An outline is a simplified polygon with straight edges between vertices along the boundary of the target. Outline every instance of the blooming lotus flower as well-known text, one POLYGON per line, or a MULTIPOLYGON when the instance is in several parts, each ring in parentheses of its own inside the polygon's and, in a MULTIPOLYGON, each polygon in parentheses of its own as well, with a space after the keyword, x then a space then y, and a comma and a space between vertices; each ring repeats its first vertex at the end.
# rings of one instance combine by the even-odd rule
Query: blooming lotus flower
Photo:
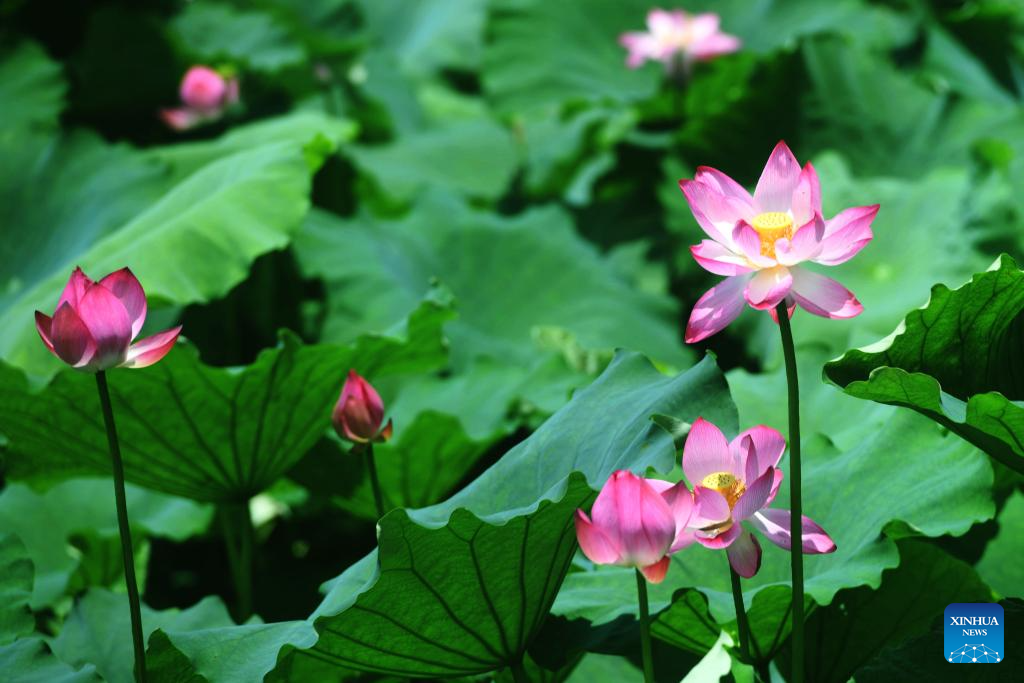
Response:
POLYGON ((184 107, 161 110, 161 117, 172 128, 180 131, 189 129, 220 118, 224 110, 238 100, 239 92, 237 79, 225 77, 217 71, 205 66, 192 66, 185 75, 180 86, 180 96, 184 107))
MULTIPOLYGON (((770 509, 784 475, 776 466, 785 449, 785 442, 780 432, 763 425, 746 430, 730 442, 714 424, 699 418, 692 426, 684 446, 683 471, 694 488, 694 510, 689 524, 698 543, 713 549, 726 549, 730 563, 737 573, 746 578, 754 576, 761 565, 761 549, 757 539, 743 525, 744 521, 782 549, 790 550, 790 510, 770 509)), ((802 547, 805 554, 821 554, 834 552, 837 546, 821 527, 806 516, 802 516, 802 547)))
POLYGON ((755 309, 771 311, 784 300, 791 317, 796 304, 812 314, 830 318, 851 318, 864 310, 857 298, 837 281, 799 265, 807 261, 828 266, 839 265, 856 255, 872 238, 871 224, 880 207, 876 205, 847 208, 828 221, 822 218, 819 178, 809 162, 802 169, 785 142, 779 142, 768 159, 752 197, 744 188, 719 170, 700 166, 693 180, 683 179, 679 184, 697 221, 709 238, 690 248, 695 259, 705 270, 728 278, 701 296, 693 309, 686 330, 686 341, 692 344, 718 332, 738 316, 745 302, 755 309))
POLYGON ((147 307, 145 294, 140 283, 127 267, 116 271, 95 282, 86 276, 80 268, 75 268, 59 300, 52 318, 39 311, 35 312, 37 330, 44 343, 53 354, 76 369, 88 372, 102 371, 115 367, 140 368, 154 364, 165 356, 176 342, 181 326, 158 333, 132 344, 144 324, 147 307))
POLYGON ((610 476, 596 499, 589 518, 582 510, 576 510, 575 525, 579 544, 585 555, 595 563, 634 567, 640 570, 651 583, 659 583, 665 578, 669 565, 669 555, 692 542, 693 534, 686 529, 693 507, 692 494, 683 482, 674 485, 664 481, 644 479, 621 469, 610 476))
POLYGON ((371 442, 383 442, 390 439, 393 429, 391 420, 382 428, 384 413, 383 403, 379 395, 372 385, 353 370, 350 370, 332 415, 332 424, 340 437, 360 444, 371 442))
POLYGON ((648 60, 663 62, 669 70, 678 62, 704 61, 738 50, 741 44, 740 39, 719 30, 720 17, 713 13, 691 15, 681 10, 667 11, 653 8, 647 15, 648 32, 630 32, 620 35, 620 43, 628 50, 627 65, 631 68, 637 68, 648 60))

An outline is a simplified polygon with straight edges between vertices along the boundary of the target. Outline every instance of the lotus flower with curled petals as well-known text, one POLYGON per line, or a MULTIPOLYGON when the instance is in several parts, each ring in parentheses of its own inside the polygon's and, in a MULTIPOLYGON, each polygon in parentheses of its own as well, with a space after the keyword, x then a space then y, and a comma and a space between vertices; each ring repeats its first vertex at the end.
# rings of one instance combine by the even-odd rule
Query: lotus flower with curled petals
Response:
MULTIPOLYGON (((790 549, 790 510, 768 509, 777 494, 783 475, 776 467, 785 449, 785 441, 778 431, 762 425, 746 430, 730 442, 714 424, 700 418, 693 424, 684 446, 683 471, 694 487, 694 511, 689 524, 697 542, 711 549, 726 549, 730 563, 737 573, 746 578, 754 576, 760 567, 761 549, 757 539, 741 523, 746 522, 775 544, 785 549, 790 549)), ((802 516, 802 547, 805 554, 832 553, 837 546, 822 528, 806 516, 802 516)))
POLYGON ((177 340, 181 326, 158 333, 132 344, 144 324, 147 308, 145 293, 140 283, 127 267, 116 271, 95 282, 86 276, 80 268, 75 268, 59 300, 52 318, 39 311, 35 313, 37 330, 49 350, 68 365, 85 372, 99 372, 115 367, 140 368, 154 364, 166 355, 177 340))
POLYGON ((790 317, 797 304, 812 314, 830 318, 848 318, 858 315, 864 308, 850 291, 834 280, 799 265, 807 261, 828 266, 840 264, 855 256, 872 238, 871 224, 878 211, 879 205, 848 208, 829 220, 822 219, 820 180, 809 162, 802 169, 785 142, 779 142, 768 160, 752 196, 730 177, 712 168, 700 167, 693 180, 683 179, 679 184, 697 221, 710 238, 690 248, 695 259, 705 270, 728 277, 699 298, 689 318, 685 338, 691 344, 719 332, 739 315, 745 302, 757 310, 772 310, 785 300, 790 317))
POLYGON ((643 479, 623 469, 612 474, 604 485, 593 506, 590 518, 581 510, 577 510, 575 520, 577 537, 583 553, 594 563, 634 567, 640 570, 651 583, 659 583, 665 578, 669 565, 669 555, 692 543, 694 535, 686 529, 693 507, 693 496, 683 481, 674 485, 664 481, 643 479))
POLYGON ((740 48, 740 40, 734 36, 719 31, 720 17, 713 13, 691 15, 681 10, 667 11, 653 8, 647 15, 648 32, 629 32, 621 35, 620 44, 628 50, 627 67, 637 68, 648 60, 663 62, 670 71, 677 62, 705 61, 723 54, 734 52, 740 48))
POLYGON ((351 368, 332 414, 332 423, 338 435, 342 438, 360 444, 371 442, 383 442, 390 439, 393 429, 391 419, 383 427, 384 409, 383 401, 373 386, 351 368))

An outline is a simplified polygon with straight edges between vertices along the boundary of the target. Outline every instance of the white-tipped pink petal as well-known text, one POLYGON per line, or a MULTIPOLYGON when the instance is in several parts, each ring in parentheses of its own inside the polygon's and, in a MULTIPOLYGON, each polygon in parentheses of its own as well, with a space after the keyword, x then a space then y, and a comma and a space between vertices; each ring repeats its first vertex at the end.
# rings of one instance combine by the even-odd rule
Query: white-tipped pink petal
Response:
POLYGON ((88 329, 70 303, 64 302, 57 310, 52 320, 50 332, 50 339, 53 345, 54 353, 63 361, 76 368, 84 367, 92 361, 96 351, 96 345, 88 329))
POLYGON ((694 58, 698 60, 707 60, 712 59, 718 56, 735 52, 739 50, 742 44, 739 38, 728 34, 720 33, 697 41, 691 46, 690 51, 694 58))
POLYGON ((122 366, 128 368, 141 368, 149 366, 161 360, 173 347, 183 326, 175 327, 142 339, 129 347, 126 359, 122 366))
POLYGON ((784 141, 780 141, 773 150, 762 172, 754 192, 755 206, 759 212, 788 212, 791 208, 794 194, 801 175, 801 168, 795 157, 784 141))
MULTIPOLYGON (((787 550, 791 549, 791 535, 790 531, 791 511, 768 508, 760 511, 748 520, 769 540, 781 548, 787 550)), ((836 551, 836 545, 829 535, 815 522, 804 515, 801 519, 802 548, 804 553, 811 554, 826 554, 836 551)))
POLYGON ((770 268, 776 266, 776 260, 761 253, 762 242, 759 233, 747 221, 742 221, 736 224, 731 234, 732 241, 741 253, 752 263, 761 268, 770 268))
POLYGON ((719 491, 698 485, 694 489, 694 506, 689 525, 693 528, 703 530, 720 526, 731 519, 732 512, 727 499, 719 491))
POLYGON ((776 258, 781 265, 792 266, 807 260, 815 259, 822 249, 821 245, 823 237, 825 225, 819 214, 815 214, 812 218, 798 229, 791 240, 781 239, 776 241, 775 250, 776 258))
POLYGON ((575 517, 575 526, 578 542, 585 556, 592 561, 598 564, 614 564, 618 562, 621 556, 617 544, 590 520, 582 510, 577 509, 575 517))
POLYGON ((764 425, 758 425, 744 431, 730 442, 730 449, 737 464, 738 470, 744 473, 744 481, 750 482, 755 480, 769 468, 776 467, 786 447, 785 439, 780 432, 764 425))
POLYGON ((187 107, 162 109, 159 115, 166 125, 172 129, 179 132, 190 130, 208 119, 204 114, 196 110, 187 107))
POLYGON ((754 308, 760 310, 772 309, 788 295, 794 284, 794 277, 786 266, 777 266, 773 268, 764 269, 758 272, 750 279, 744 292, 745 300, 754 308))
POLYGON ((744 256, 738 255, 718 242, 704 239, 700 244, 689 247, 695 260, 706 270, 718 275, 731 276, 752 272, 753 267, 744 256))
POLYGON ((824 265, 838 265, 850 259, 868 244, 873 237, 871 225, 879 210, 879 205, 874 205, 849 208, 843 211, 830 220, 826 222, 821 251, 813 260, 824 265))
POLYGON ((731 211, 735 211, 741 220, 751 220, 756 214, 752 197, 746 189, 726 174, 711 167, 699 166, 693 181, 707 185, 724 197, 731 211))
POLYGON ((131 322, 132 338, 138 335, 142 328, 146 317, 147 306, 145 293, 141 285, 129 268, 123 268, 102 278, 99 284, 111 291, 121 302, 128 313, 131 322))
POLYGON ((132 338, 132 326, 130 317, 122 302, 110 290, 96 282, 87 289, 76 308, 78 315, 87 328, 96 345, 96 354, 93 363, 101 370, 116 366, 125 360, 129 345, 132 338))
POLYGON ((734 465, 729 448, 729 444, 721 430, 715 425, 699 416, 691 427, 684 444, 682 460, 683 471, 692 485, 699 486, 707 475, 722 472, 728 472, 739 478, 743 473, 734 472, 734 465))
POLYGON ((743 530, 735 542, 728 546, 727 553, 730 564, 737 574, 745 578, 752 578, 760 568, 762 552, 759 542, 749 531, 743 530))
POLYGON ((828 277, 800 267, 792 267, 790 271, 792 275, 792 295, 795 302, 810 313, 823 317, 835 319, 842 319, 854 317, 862 312, 863 307, 853 294, 838 282, 828 277))
POLYGON ((745 302, 743 293, 750 276, 742 275, 727 278, 722 282, 708 290, 695 304, 690 316, 685 333, 686 343, 695 343, 715 334, 727 326, 742 312, 745 302))
POLYGON ((657 562, 653 564, 641 567, 640 570, 648 582, 655 584, 661 583, 664 579, 670 566, 670 558, 666 555, 657 562))
POLYGON ((822 212, 820 183, 815 169, 809 161, 802 169, 793 195, 791 208, 794 224, 799 226, 807 223, 822 212))
POLYGON ((679 185, 699 225, 711 239, 728 247, 732 245, 731 236, 732 230, 737 222, 744 219, 744 212, 741 202, 730 199, 711 186, 694 180, 683 179, 679 181, 679 185))
POLYGON ((37 310, 35 313, 35 321, 38 333, 44 343, 51 353, 56 354, 50 335, 52 326, 52 319, 41 312, 37 310))
POLYGON ((730 524, 725 530, 720 532, 712 531, 703 531, 699 530, 695 532, 696 540, 705 547, 715 550, 726 548, 730 546, 741 534, 743 530, 739 524, 730 524))
POLYGON ((747 489, 736 502, 732 511, 732 518, 736 523, 750 517, 766 505, 774 482, 774 469, 771 468, 751 483, 747 482, 747 489))
POLYGON ((620 44, 627 49, 627 58, 626 62, 628 67, 634 69, 638 68, 648 59, 658 59, 660 53, 656 40, 649 34, 637 32, 623 33, 619 39, 620 44))
POLYGON ((69 303, 73 308, 77 308, 78 304, 85 292, 94 282, 84 274, 80 267, 76 267, 73 271, 57 303, 55 310, 57 310, 65 303, 69 303))

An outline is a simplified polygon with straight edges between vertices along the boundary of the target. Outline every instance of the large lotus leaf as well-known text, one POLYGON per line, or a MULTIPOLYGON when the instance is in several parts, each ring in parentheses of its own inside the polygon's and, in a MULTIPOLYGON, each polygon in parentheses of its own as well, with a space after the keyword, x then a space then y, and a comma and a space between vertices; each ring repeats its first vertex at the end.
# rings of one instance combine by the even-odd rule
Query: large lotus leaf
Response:
MULTIPOLYGON (((808 638, 807 679, 823 683, 847 683, 860 666, 884 648, 896 646, 927 631, 935 617, 941 615, 948 604, 955 602, 988 602, 992 600, 991 591, 970 566, 928 543, 914 539, 904 539, 898 543, 900 554, 900 565, 883 573, 881 585, 874 590, 864 587, 840 592, 830 606, 816 610, 809 618, 806 627, 808 638)), ((788 672, 789 652, 778 659, 780 668, 788 672)))
POLYGON ((88 665, 76 670, 53 655, 50 648, 43 639, 34 637, 21 639, 0 648, 0 671, 10 680, 19 683, 98 683, 103 680, 97 674, 94 666, 88 665))
POLYGON ((306 59, 305 50, 269 13, 253 10, 243 11, 218 2, 189 3, 170 23, 172 32, 180 42, 184 52, 208 62, 226 59, 240 62, 255 71, 275 72, 287 67, 298 65, 306 59))
POLYGON ((12 240, 4 240, 0 325, 6 331, 0 342, 0 357, 42 375, 58 367, 39 340, 32 319, 35 308, 51 312, 72 268, 76 265, 97 276, 129 265, 154 299, 186 304, 221 296, 246 276, 252 259, 263 253, 286 245, 308 209, 311 172, 321 163, 327 150, 286 142, 267 143, 216 159, 165 191, 153 183, 151 164, 140 164, 139 154, 118 151, 72 135, 70 142, 52 142, 42 148, 32 136, 8 141, 10 149, 0 177, 4 223, 15 227, 12 240))
MULTIPOLYGON (((1018 680, 1024 677, 1024 652, 1018 647, 1007 647, 1006 658, 997 664, 982 666, 958 666, 954 669, 939 653, 943 638, 943 618, 937 618, 929 631, 898 646, 887 648, 858 669, 854 679, 859 683, 889 683, 896 680, 902 683, 933 683, 937 681, 955 680, 966 683, 999 683, 1018 680)), ((1019 624, 1024 617, 1024 602, 1018 598, 1000 601, 1008 624, 1019 624)), ((1013 640, 1009 637, 1011 627, 1007 626, 1008 643, 1020 642, 1014 633, 1013 640)))
POLYGON ((976 569, 983 579, 996 591, 1006 597, 1019 597, 1024 595, 1024 565, 1019 560, 1021 553, 1021 544, 1024 537, 1024 493, 1016 490, 1006 502, 998 517, 999 529, 998 533, 986 546, 983 555, 976 565, 976 569))
MULTIPOLYGON (((982 454, 925 419, 909 413, 895 413, 882 427, 862 435, 857 443, 841 454, 822 437, 806 439, 803 454, 803 510, 831 534, 839 549, 831 555, 805 557, 806 594, 820 604, 828 604, 839 590, 864 585, 877 586, 885 569, 898 565, 896 542, 884 533, 895 520, 905 522, 901 529, 928 536, 965 533, 974 522, 990 518, 994 510, 991 500, 992 468, 982 454)), ((666 606, 679 588, 696 587, 709 598, 710 613, 719 624, 734 620, 729 573, 721 552, 694 546, 675 555, 666 580, 651 590, 652 601, 666 606)), ((592 591, 585 611, 576 611, 577 616, 593 616, 597 620, 635 611, 635 588, 624 576, 612 575, 609 569, 599 569, 596 574, 610 573, 610 577, 592 579, 607 584, 604 591, 592 591)), ((790 574, 788 554, 763 539, 763 565, 755 578, 743 581, 745 604, 750 608, 764 590, 788 587, 790 574)), ((555 608, 557 613, 564 601, 575 601, 574 591, 588 588, 588 573, 571 573, 555 608)), ((788 486, 784 481, 773 507, 788 508, 788 486)), ((754 411, 745 410, 743 425, 755 423, 754 411)), ((788 463, 784 456, 780 467, 786 472, 788 463)), ((788 600, 777 600, 780 612, 788 600)), ((785 619, 775 617, 781 629, 785 619)), ((825 402, 821 409, 833 408, 825 402)))
POLYGON ((56 128, 58 117, 63 106, 66 87, 63 79, 61 66, 50 59, 39 45, 31 42, 23 42, 0 55, 0 99, 4 104, 0 114, 0 140, 15 137, 27 130, 47 131, 56 128))
POLYGON ((610 267, 608 261, 576 234, 567 213, 555 207, 538 208, 512 219, 470 209, 461 199, 433 192, 416 205, 407 220, 379 222, 368 217, 344 220, 323 212, 312 212, 295 244, 305 273, 325 279, 328 290, 328 309, 323 338, 334 340, 350 338, 356 331, 381 329, 408 312, 435 277, 451 289, 458 303, 459 319, 449 327, 454 362, 460 366, 475 356, 485 355, 528 366, 534 363, 538 351, 534 336, 539 327, 558 326, 575 335, 583 349, 631 348, 672 364, 684 365, 690 354, 681 347, 671 299, 638 291, 610 267), (332 256, 343 251, 345 260, 332 256))
POLYGON ((35 622, 29 606, 33 582, 33 565, 25 545, 17 535, 12 533, 2 533, 0 537, 0 645, 5 645, 17 638, 30 632, 34 629, 35 622))
MULTIPOLYGON (((348 369, 357 367, 366 377, 435 368, 445 359, 439 328, 449 316, 449 308, 430 300, 410 317, 406 337, 364 336, 346 346, 301 344, 295 336, 285 332, 280 347, 264 351, 251 366, 236 370, 205 366, 192 348, 180 346, 154 367, 139 371, 112 371, 109 381, 127 479, 142 486, 198 500, 223 502, 243 500, 262 491, 296 463, 329 427, 329 418, 348 369)), ((0 429, 8 438, 10 476, 45 480, 77 474, 108 473, 110 463, 94 378, 68 369, 38 394, 30 391, 18 370, 0 365, 0 429)))
POLYGON ((936 284, 925 307, 911 312, 889 337, 869 347, 849 351, 841 358, 825 365, 825 376, 853 396, 910 408, 928 416, 1015 470, 1024 471, 1024 409, 1020 402, 1024 397, 1024 366, 1021 362, 1024 298, 1024 275, 1010 257, 1003 255, 988 271, 975 275, 969 283, 955 290, 936 284))
MULTIPOLYGON (((321 635, 341 658, 338 665, 380 670, 377 648, 403 643, 411 648, 416 639, 403 626, 418 623, 420 610, 437 610, 439 602, 421 585, 418 600, 402 600, 381 590, 377 568, 407 559, 414 550, 437 558, 429 543, 411 543, 411 539, 434 539, 452 552, 467 552, 467 544, 442 526, 460 529, 467 525, 490 529, 485 537, 498 538, 505 522, 513 539, 524 537, 529 524, 529 548, 549 547, 538 569, 532 561, 524 564, 526 571, 509 573, 509 565, 520 566, 518 551, 528 546, 520 540, 505 548, 490 545, 486 554, 481 547, 475 562, 462 563, 451 569, 445 581, 478 572, 490 596, 499 584, 517 586, 548 570, 559 529, 566 529, 571 543, 570 520, 573 506, 585 502, 591 491, 575 477, 566 489, 567 472, 582 471, 591 488, 599 488, 615 469, 626 468, 641 472, 649 466, 665 471, 671 470, 675 450, 671 435, 650 420, 654 414, 671 414, 689 422, 702 414, 734 430, 734 414, 721 375, 710 358, 676 377, 662 376, 641 356, 622 352, 592 385, 578 392, 568 404, 467 487, 443 503, 425 509, 392 512, 383 519, 379 550, 351 567, 331 584, 328 595, 315 614, 320 629, 366 620, 375 637, 365 645, 336 636, 321 635), (388 618, 359 614, 361 604, 389 606, 388 618), (540 533, 541 524, 526 520, 544 516, 546 511, 561 510, 566 517, 545 521, 546 535, 540 533), (540 503, 546 499, 558 499, 559 503, 540 503)), ((496 666, 533 634, 527 629, 512 630, 507 624, 527 624, 517 605, 510 615, 489 607, 482 591, 451 597, 460 607, 445 618, 446 631, 429 633, 442 645, 425 642, 405 651, 406 659, 390 659, 389 671, 483 671, 496 666), (478 616, 468 630, 457 625, 466 613, 478 616), (416 664, 414 659, 425 652, 429 661, 416 664)), ((425 560, 416 561, 433 583, 439 580, 425 560)), ((542 598, 531 593, 531 615, 542 598)), ((567 562, 572 553, 563 547, 559 551, 567 562)), ((518 590, 510 598, 518 600, 518 590)))
MULTIPOLYGON (((68 540, 74 535, 88 533, 101 541, 119 539, 112 482, 108 479, 77 479, 61 483, 44 493, 38 493, 21 483, 9 482, 0 495, 0 527, 17 535, 27 548, 35 573, 31 604, 36 609, 51 605, 64 594, 72 576, 82 563, 91 560, 89 554, 73 553, 68 540)), ((212 518, 212 509, 193 502, 145 490, 130 484, 126 488, 127 503, 135 537, 139 544, 145 536, 156 536, 179 541, 204 531, 212 518)), ((117 545, 117 564, 121 562, 117 545)))

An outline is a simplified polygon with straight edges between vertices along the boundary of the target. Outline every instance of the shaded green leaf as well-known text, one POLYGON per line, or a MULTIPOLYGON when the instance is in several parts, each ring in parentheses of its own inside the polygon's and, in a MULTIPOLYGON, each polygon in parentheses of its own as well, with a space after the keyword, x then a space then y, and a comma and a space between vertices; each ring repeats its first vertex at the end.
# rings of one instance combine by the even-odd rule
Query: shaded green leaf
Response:
POLYGON ((983 555, 976 565, 976 569, 982 578, 996 591, 1006 597, 1020 597, 1024 592, 1024 566, 1019 560, 1021 552, 1021 541, 1024 537, 1024 493, 1016 490, 1009 498, 998 517, 999 532, 986 546, 983 555))
POLYGON ((42 638, 23 638, 0 648, 0 671, 18 683, 98 683, 103 680, 92 665, 85 666, 76 671, 53 655, 50 648, 42 638))
POLYGON ((33 565, 25 546, 18 536, 12 533, 2 533, 0 537, 0 645, 5 645, 33 630, 35 623, 29 604, 32 593, 33 579, 33 565))
POLYGON ((57 127, 59 114, 63 108, 66 88, 61 65, 50 59, 42 48, 36 43, 25 41, 0 54, 0 101, 5 102, 0 114, 0 140, 6 141, 29 130, 47 132, 57 127))
POLYGON ((238 10, 229 5, 215 2, 186 4, 184 11, 177 15, 171 23, 171 29, 180 42, 185 53, 206 61, 227 59, 239 62, 256 71, 276 72, 283 68, 300 64, 306 57, 304 47, 292 38, 270 14, 255 10, 238 10))

